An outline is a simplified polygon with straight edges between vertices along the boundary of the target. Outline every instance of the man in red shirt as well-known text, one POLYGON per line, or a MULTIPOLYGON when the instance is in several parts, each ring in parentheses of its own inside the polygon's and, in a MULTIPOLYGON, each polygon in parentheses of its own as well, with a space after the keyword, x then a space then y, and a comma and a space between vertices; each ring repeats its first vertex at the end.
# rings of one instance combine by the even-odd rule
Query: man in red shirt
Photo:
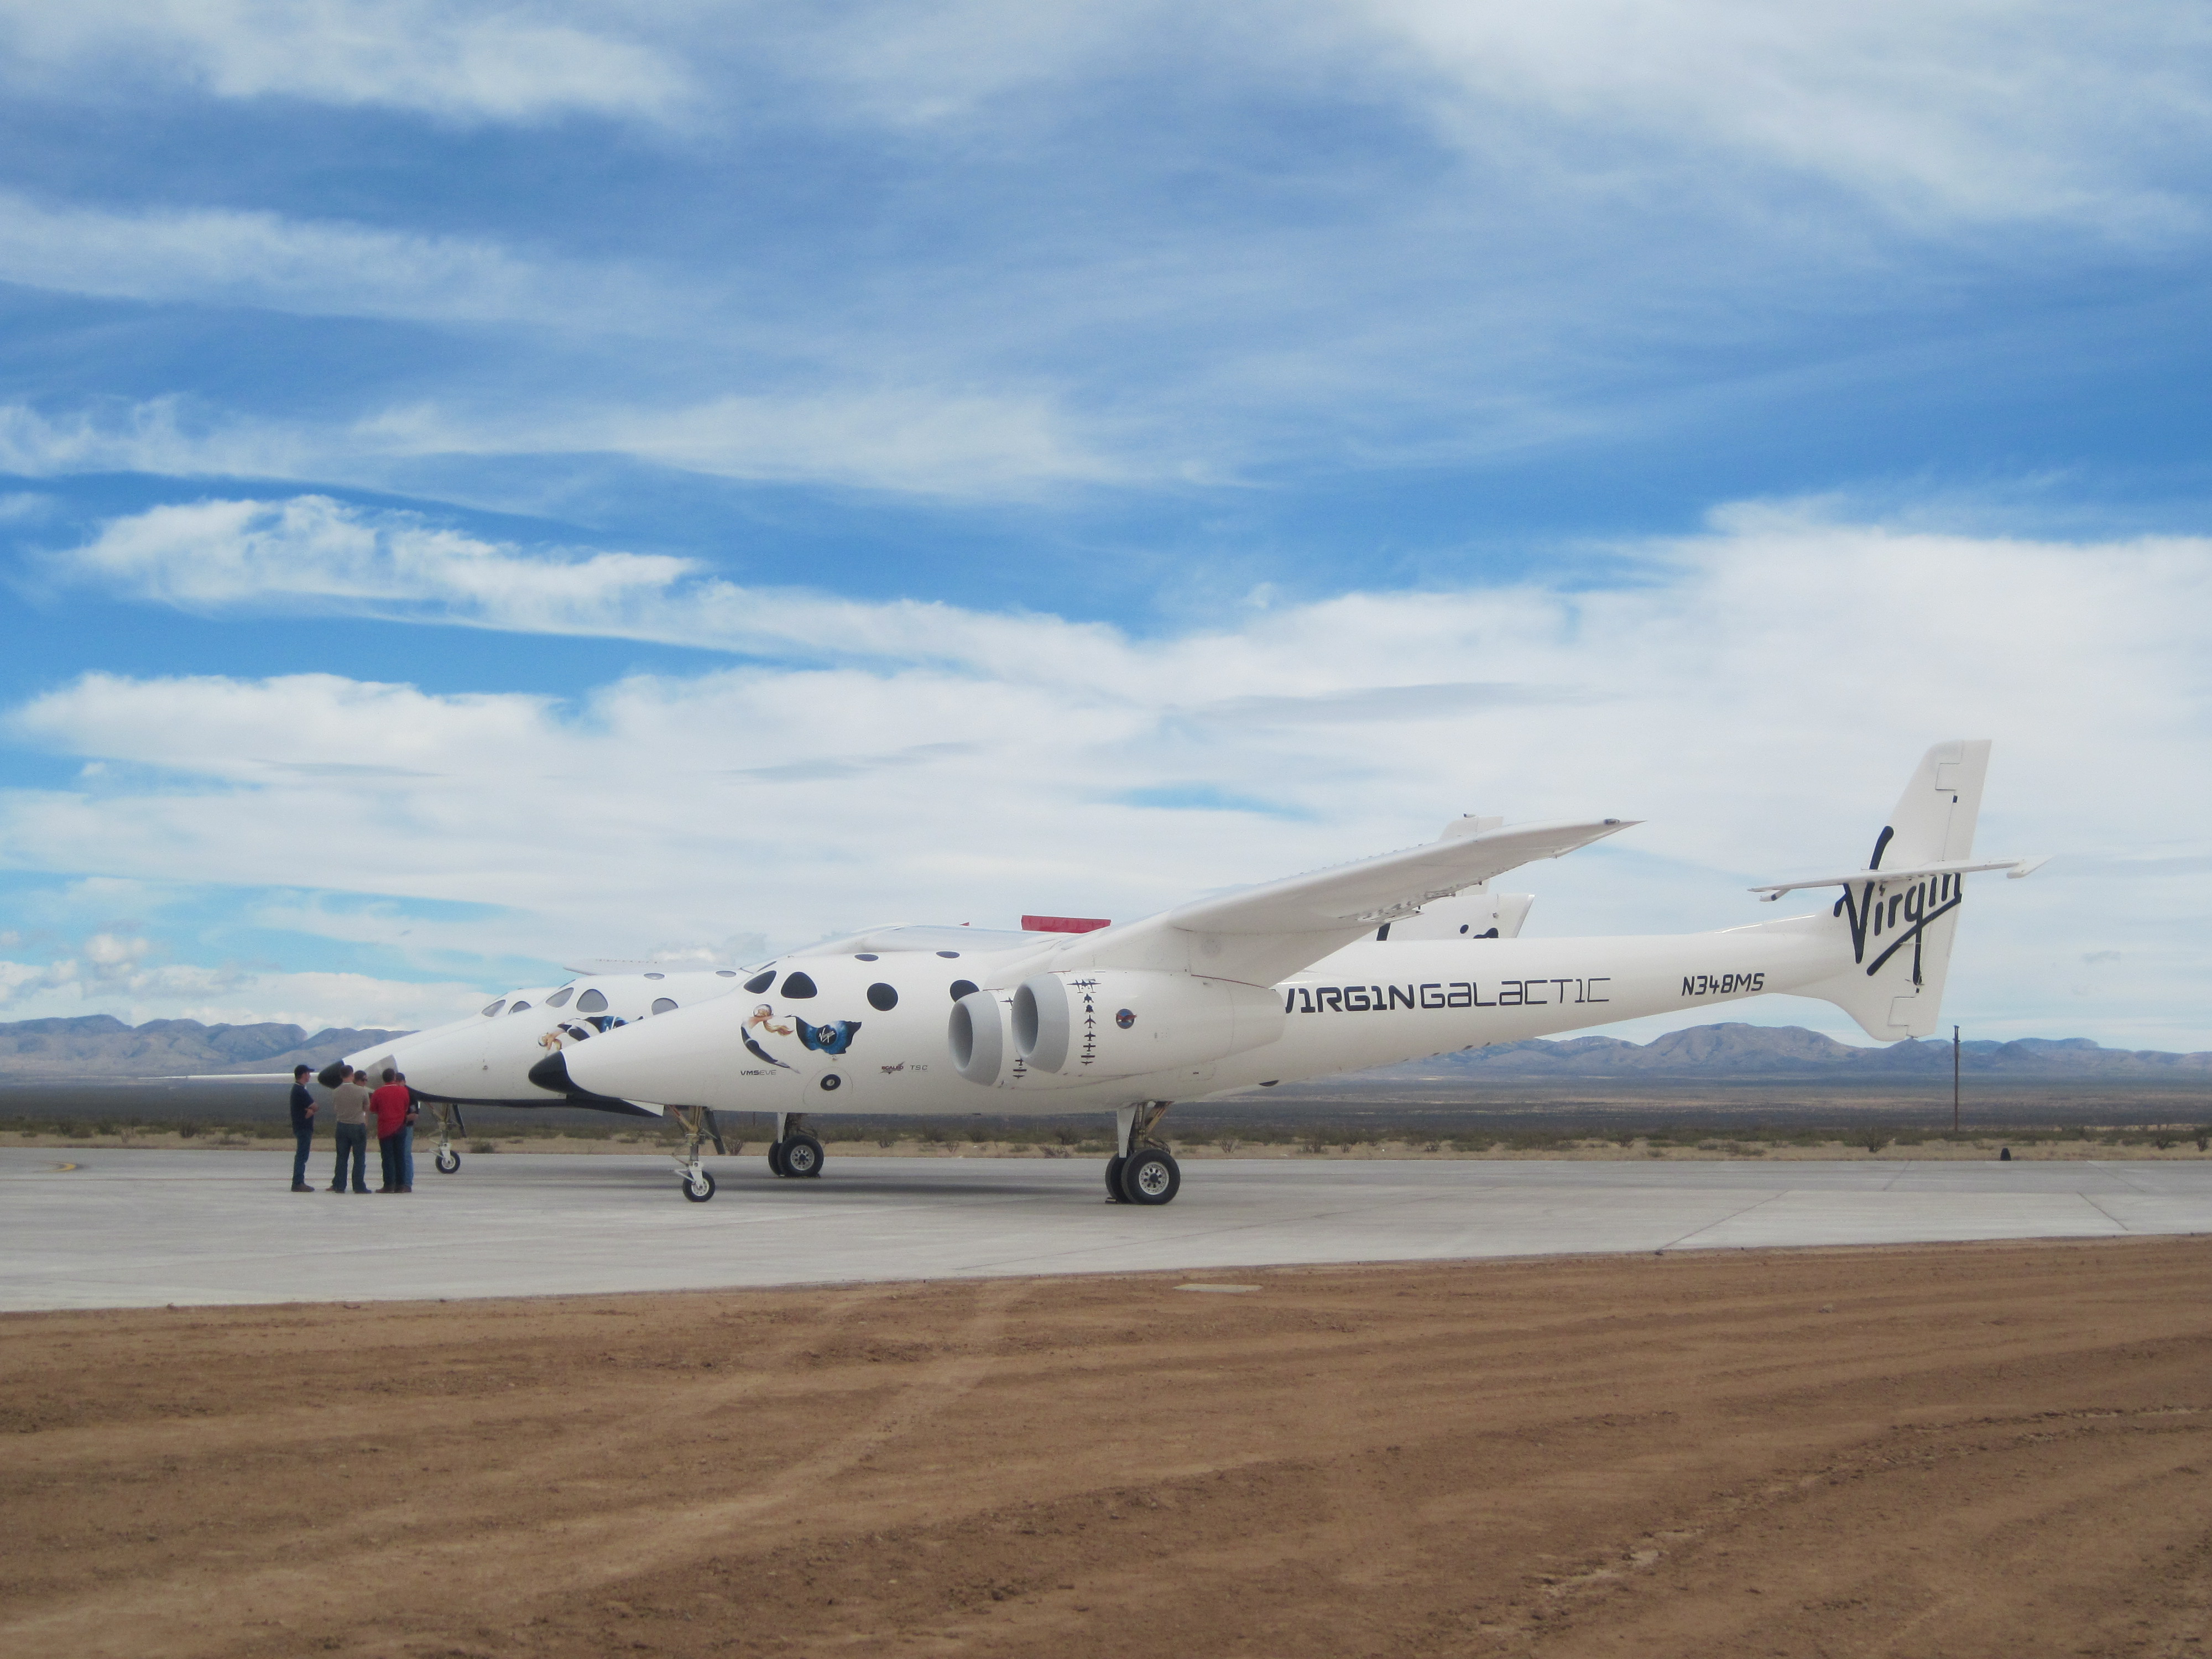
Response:
POLYGON ((369 1105, 376 1124, 384 1184, 378 1190, 384 1193, 404 1193, 411 1190, 406 1181, 404 1134, 412 1109, 411 1090, 388 1067, 382 1073, 382 1083, 370 1097, 369 1105))

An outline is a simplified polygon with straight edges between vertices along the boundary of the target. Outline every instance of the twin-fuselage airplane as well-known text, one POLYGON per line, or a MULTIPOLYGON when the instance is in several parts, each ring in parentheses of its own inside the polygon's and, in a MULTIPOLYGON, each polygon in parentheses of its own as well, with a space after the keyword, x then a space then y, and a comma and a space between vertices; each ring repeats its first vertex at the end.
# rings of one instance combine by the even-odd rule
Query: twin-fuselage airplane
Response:
MULTIPOLYGON (((715 1188, 700 1156, 721 1111, 773 1115, 769 1167, 779 1176, 818 1176, 823 1148, 807 1124, 814 1115, 1044 1115, 1110 1111, 1117 1127, 1106 1188, 1116 1201, 1163 1205, 1176 1195, 1181 1172, 1158 1131, 1170 1103, 1780 992, 1835 1003, 1879 1042, 1933 1033, 1967 874, 2001 868, 2021 877, 2039 860, 1971 861, 1990 744, 1954 740, 1924 755, 1863 870, 1753 890, 1771 899, 1801 888, 1841 887, 1843 896, 1815 914, 1689 936, 1519 939, 1526 898, 1491 892, 1492 879, 1534 859, 1559 856, 1631 826, 1616 817, 1506 828, 1495 819, 1462 818, 1429 845, 1194 902, 1133 923, 1070 931, 890 927, 805 948, 752 968, 600 974, 493 1000, 478 1016, 349 1056, 343 1065, 399 1069, 432 1104, 568 1104, 677 1118, 689 1133, 679 1170, 685 1195, 703 1201, 715 1188)), ((441 1139, 440 1168, 458 1163, 441 1139)))

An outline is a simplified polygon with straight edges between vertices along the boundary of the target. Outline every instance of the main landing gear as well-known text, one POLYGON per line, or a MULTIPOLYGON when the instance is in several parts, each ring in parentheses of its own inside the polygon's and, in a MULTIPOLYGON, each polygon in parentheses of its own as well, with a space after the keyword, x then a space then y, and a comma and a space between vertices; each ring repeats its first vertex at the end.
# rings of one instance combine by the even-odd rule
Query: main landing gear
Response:
POLYGON ((822 1141, 804 1126, 804 1114, 778 1115, 778 1138, 771 1143, 768 1155, 771 1172, 781 1178, 815 1178, 820 1176, 826 1157, 822 1141))
POLYGON ((1168 1150, 1155 1139, 1157 1128, 1172 1102, 1147 1102, 1140 1107, 1122 1108, 1117 1111, 1117 1144, 1121 1149, 1107 1164, 1105 1176, 1109 1202, 1158 1206, 1170 1202, 1180 1189, 1180 1167, 1168 1150))
POLYGON ((710 1109, 702 1106, 671 1108, 671 1114, 687 1133, 685 1151, 675 1156, 682 1194, 688 1201, 704 1202, 712 1199, 717 1188, 714 1176, 703 1168, 702 1156, 703 1145, 710 1140, 719 1154, 726 1151, 719 1127, 710 1109))

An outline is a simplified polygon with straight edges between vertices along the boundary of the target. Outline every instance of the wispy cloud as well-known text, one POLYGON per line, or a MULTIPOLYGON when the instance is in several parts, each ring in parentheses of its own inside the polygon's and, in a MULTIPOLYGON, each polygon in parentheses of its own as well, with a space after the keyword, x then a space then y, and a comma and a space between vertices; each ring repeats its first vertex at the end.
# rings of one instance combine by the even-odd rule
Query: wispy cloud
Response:
POLYGON ((321 0, 311 5, 277 0, 82 0, 66 6, 11 0, 0 9, 0 38, 19 73, 34 67, 50 75, 73 70, 111 73, 119 64, 154 77, 175 77, 221 99, 285 98, 343 106, 386 106, 460 122, 535 121, 574 112, 659 119, 688 101, 691 81, 678 60, 629 35, 616 9, 547 4, 487 6, 447 0, 321 0))
POLYGON ((257 211, 162 207, 124 210, 83 205, 48 205, 16 192, 0 191, 0 282, 106 298, 245 307, 312 315, 386 318, 441 323, 541 323, 590 318, 602 331, 627 332, 626 319, 657 310, 641 280, 618 272, 520 258, 494 242, 257 211))

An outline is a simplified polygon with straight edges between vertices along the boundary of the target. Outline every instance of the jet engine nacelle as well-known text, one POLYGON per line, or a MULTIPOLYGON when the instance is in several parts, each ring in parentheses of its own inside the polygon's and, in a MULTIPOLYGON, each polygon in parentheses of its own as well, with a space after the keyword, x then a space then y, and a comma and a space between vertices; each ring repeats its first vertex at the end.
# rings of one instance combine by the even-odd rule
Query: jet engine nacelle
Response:
POLYGON ((1281 1034, 1285 1014, 1279 994, 1267 988, 1178 972, 1149 970, 1060 971, 1037 975, 1006 993, 979 990, 956 1003, 948 1033, 952 1060, 963 1077, 979 1084, 1054 1087, 1133 1077, 1197 1065, 1270 1043, 1281 1034))

